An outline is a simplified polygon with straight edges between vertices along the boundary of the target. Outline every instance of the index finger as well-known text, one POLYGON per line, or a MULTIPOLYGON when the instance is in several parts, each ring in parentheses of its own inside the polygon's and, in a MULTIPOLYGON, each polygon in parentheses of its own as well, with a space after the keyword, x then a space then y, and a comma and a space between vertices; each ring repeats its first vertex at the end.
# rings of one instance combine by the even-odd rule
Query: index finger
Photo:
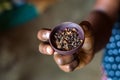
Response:
POLYGON ((50 29, 42 29, 38 31, 37 38, 42 41, 48 41, 49 39, 49 38, 51 31, 50 29))

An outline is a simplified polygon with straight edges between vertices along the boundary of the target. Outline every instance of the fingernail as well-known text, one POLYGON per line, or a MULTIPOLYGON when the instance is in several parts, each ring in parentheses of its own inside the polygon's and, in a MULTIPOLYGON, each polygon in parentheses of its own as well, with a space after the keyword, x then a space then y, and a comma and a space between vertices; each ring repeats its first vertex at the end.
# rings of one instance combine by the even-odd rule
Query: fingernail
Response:
POLYGON ((49 45, 46 49, 47 53, 50 55, 52 55, 53 51, 51 47, 49 45))
POLYGON ((43 33, 42 37, 45 39, 49 39, 50 32, 47 31, 43 33))

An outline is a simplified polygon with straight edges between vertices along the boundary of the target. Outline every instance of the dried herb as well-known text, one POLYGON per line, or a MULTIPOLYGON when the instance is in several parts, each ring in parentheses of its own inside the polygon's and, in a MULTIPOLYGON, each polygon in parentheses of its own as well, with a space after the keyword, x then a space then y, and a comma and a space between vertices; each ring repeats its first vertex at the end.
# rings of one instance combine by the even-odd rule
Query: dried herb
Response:
POLYGON ((77 29, 75 28, 65 28, 65 29, 54 34, 56 35, 54 35, 56 47, 61 50, 67 51, 73 49, 77 47, 81 44, 83 40, 81 40, 77 32, 77 29))

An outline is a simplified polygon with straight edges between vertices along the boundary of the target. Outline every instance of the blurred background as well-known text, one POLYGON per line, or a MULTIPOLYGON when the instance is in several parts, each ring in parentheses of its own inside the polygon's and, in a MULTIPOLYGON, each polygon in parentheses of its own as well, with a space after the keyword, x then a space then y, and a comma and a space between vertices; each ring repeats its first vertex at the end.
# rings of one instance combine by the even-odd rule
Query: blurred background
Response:
POLYGON ((52 56, 48 56, 40 54, 38 50, 38 46, 40 42, 37 38, 37 32, 42 28, 52 28, 56 25, 62 22, 66 21, 70 21, 78 23, 85 18, 90 11, 95 1, 96 0, 62 0, 60 1, 51 7, 47 9, 47 11, 36 18, 24 24, 18 26, 14 28, 3 31, 0 32, 0 80, 100 80, 101 76, 100 68, 101 64, 102 52, 100 52, 97 54, 96 55, 92 62, 84 68, 80 70, 69 73, 66 73, 60 70, 53 60, 52 56))

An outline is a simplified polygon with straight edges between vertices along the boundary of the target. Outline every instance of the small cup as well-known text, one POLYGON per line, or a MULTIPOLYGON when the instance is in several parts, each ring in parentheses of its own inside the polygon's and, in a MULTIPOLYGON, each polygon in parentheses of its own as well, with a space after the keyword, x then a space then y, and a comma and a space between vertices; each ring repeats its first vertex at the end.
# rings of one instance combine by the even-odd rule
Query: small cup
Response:
POLYGON ((52 47, 56 52, 60 54, 65 55, 73 54, 79 50, 82 46, 83 45, 85 36, 84 37, 84 32, 81 26, 75 23, 71 22, 65 22, 63 23, 62 23, 53 28, 49 38, 49 42, 52 47), (66 50, 68 51, 65 50, 61 50, 59 49, 55 46, 55 44, 56 46, 54 37, 55 33, 56 33, 65 29, 66 28, 73 28, 77 29, 78 36, 82 41, 80 45, 70 50, 66 50))

